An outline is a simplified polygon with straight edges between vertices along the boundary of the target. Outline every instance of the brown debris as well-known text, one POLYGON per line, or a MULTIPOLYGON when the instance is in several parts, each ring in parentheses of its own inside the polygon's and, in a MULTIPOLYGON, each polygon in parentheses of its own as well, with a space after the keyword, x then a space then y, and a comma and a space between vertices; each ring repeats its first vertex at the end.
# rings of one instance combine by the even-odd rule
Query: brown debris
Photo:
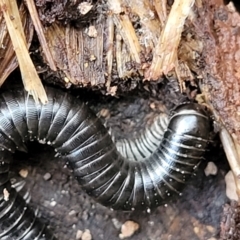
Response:
POLYGON ((238 202, 232 201, 230 205, 229 204, 225 204, 225 205, 223 208, 223 213, 221 221, 221 227, 220 240, 239 240, 240 238, 240 208, 237 203, 238 202))
POLYGON ((39 16, 40 19, 44 26, 61 21, 63 24, 74 23, 79 26, 88 24, 90 20, 96 18, 97 13, 96 9, 98 0, 89 1, 87 0, 76 0, 72 1, 54 0, 37 0, 33 1, 35 2, 39 16))
MULTIPOLYGON (((68 88, 72 85, 82 87, 90 87, 103 90, 108 94, 114 95, 115 89, 120 90, 118 86, 124 85, 126 79, 136 82, 144 78, 151 80, 162 79, 162 73, 166 73, 172 69, 177 73, 182 89, 184 89, 184 81, 189 80, 193 81, 193 75, 191 71, 195 69, 190 64, 195 61, 193 52, 202 50, 198 48, 190 48, 189 54, 184 56, 177 53, 178 47, 185 46, 184 41, 180 42, 182 33, 185 25, 185 21, 192 9, 192 0, 181 2, 175 1, 172 7, 169 6, 166 0, 160 0, 151 1, 143 0, 139 1, 135 0, 131 1, 126 0, 86 1, 81 0, 65 2, 61 0, 51 1, 53 0, 27 0, 26 3, 41 45, 40 53, 45 64, 44 69, 48 68, 46 75, 55 77, 68 88)), ((133 89, 136 84, 132 84, 129 90, 133 89)))

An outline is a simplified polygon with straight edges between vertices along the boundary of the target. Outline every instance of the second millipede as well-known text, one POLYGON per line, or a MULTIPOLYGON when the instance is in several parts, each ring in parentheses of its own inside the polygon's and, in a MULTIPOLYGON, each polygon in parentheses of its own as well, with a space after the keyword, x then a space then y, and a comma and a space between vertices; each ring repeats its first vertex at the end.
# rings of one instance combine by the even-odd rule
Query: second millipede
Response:
POLYGON ((167 127, 161 136, 153 137, 155 133, 151 130, 147 130, 144 136, 132 143, 128 143, 121 147, 124 151, 118 151, 107 130, 89 108, 80 100, 62 91, 46 87, 46 91, 49 101, 47 105, 36 104, 32 97, 27 94, 23 89, 8 90, 0 95, 0 239, 5 240, 12 239, 33 240, 47 240, 56 239, 54 236, 38 218, 34 210, 30 209, 24 198, 21 197, 13 187, 9 179, 9 172, 13 154, 16 149, 26 151, 25 142, 34 140, 51 145, 62 159, 68 163, 83 190, 101 204, 116 210, 131 211, 137 209, 149 210, 163 204, 167 203, 175 196, 181 195, 181 191, 203 158, 206 149, 209 141, 211 125, 208 113, 203 106, 193 103, 184 104, 177 107, 169 117, 168 121, 164 123, 167 127), (147 155, 143 155, 139 148, 143 144, 149 150, 147 155), (153 143, 155 137, 160 144, 153 143))

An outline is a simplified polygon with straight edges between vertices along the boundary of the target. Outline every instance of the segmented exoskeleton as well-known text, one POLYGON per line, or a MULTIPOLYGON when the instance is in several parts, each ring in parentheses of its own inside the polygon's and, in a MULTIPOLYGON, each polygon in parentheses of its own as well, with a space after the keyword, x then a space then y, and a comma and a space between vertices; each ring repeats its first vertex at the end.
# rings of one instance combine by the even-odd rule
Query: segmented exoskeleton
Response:
MULTIPOLYGON (((19 196, 9 181, 9 170, 13 152, 17 149, 26 150, 24 142, 37 140, 41 143, 47 143, 53 147, 60 157, 68 163, 82 188, 98 202, 113 209, 120 210, 149 209, 168 202, 175 195, 180 195, 186 181, 192 174, 202 159, 209 140, 210 124, 208 114, 202 106, 192 103, 181 105, 170 116, 168 125, 161 142, 154 151, 154 143, 146 156, 137 161, 137 156, 128 159, 124 157, 117 151, 116 147, 106 129, 99 120, 84 103, 72 96, 62 91, 50 88, 46 88, 48 99, 48 105, 36 104, 32 97, 28 96, 23 89, 11 91, 0 94, 0 221, 0 239, 23 239, 27 240, 34 239, 56 239, 38 219, 36 215, 28 206, 24 199, 19 196)), ((143 144, 147 141, 154 141, 150 139, 150 135, 146 135, 143 144)))
POLYGON ((115 140, 114 135, 115 134, 111 131, 112 138, 116 145, 116 147, 119 153, 123 156, 129 160, 133 160, 138 161, 143 160, 147 158, 157 149, 161 142, 169 121, 169 119, 168 115, 164 113, 160 113, 154 120, 152 124, 139 134, 132 139, 125 139, 115 140))

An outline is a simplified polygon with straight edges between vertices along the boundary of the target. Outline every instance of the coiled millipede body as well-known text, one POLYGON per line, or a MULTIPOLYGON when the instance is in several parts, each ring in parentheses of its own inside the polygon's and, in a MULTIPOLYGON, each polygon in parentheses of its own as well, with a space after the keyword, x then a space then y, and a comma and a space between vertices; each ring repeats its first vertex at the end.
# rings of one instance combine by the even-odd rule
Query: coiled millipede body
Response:
POLYGON ((143 139, 125 146, 125 155, 129 157, 130 151, 133 157, 126 158, 117 149, 106 129, 101 122, 89 109, 84 103, 68 94, 56 89, 46 88, 47 95, 49 101, 47 105, 36 104, 33 99, 23 89, 5 92, 0 95, 0 223, 0 239, 22 239, 26 240, 35 239, 56 239, 38 219, 34 211, 30 209, 25 201, 12 186, 9 180, 9 170, 12 159, 12 154, 17 150, 26 150, 24 142, 37 140, 41 143, 47 143, 52 146, 61 158, 68 163, 82 188, 98 202, 113 209, 120 210, 149 209, 168 202, 174 196, 180 195, 185 183, 192 174, 202 159, 207 146, 210 132, 210 122, 208 114, 202 106, 192 103, 181 105, 175 109, 168 121, 164 123, 167 127, 163 135, 154 137, 156 133, 153 129, 146 132, 143 139), (149 150, 148 154, 142 155, 142 149, 138 147, 142 145, 149 150), (154 139, 162 140, 157 146, 154 139), (138 155, 143 156, 138 160, 138 155))

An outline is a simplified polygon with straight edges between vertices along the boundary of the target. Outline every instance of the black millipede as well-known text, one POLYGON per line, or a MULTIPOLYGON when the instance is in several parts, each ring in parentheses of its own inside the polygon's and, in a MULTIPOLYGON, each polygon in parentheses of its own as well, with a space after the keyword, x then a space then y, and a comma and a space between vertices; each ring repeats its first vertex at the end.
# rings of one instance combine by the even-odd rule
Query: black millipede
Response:
MULTIPOLYGON (((45 225, 40 222, 35 213, 13 187, 9 179, 9 171, 13 153, 17 150, 26 151, 25 142, 34 140, 51 145, 62 159, 68 163, 83 190, 101 204, 116 210, 122 210, 126 211, 138 209, 150 209, 169 202, 175 196, 180 195, 183 188, 203 158, 210 137, 210 119, 204 107, 195 103, 184 104, 177 107, 169 117, 167 128, 161 136, 155 139, 162 139, 155 149, 152 144, 147 155, 139 159, 125 158, 123 153, 118 152, 116 146, 108 132, 101 122, 87 106, 80 100, 60 90, 46 87, 46 91, 48 98, 48 105, 37 104, 23 89, 8 90, 0 95, 0 222, 0 239, 20 239, 24 240, 41 239, 55 239, 54 235, 49 232, 45 225)), ((153 143, 153 138, 146 133, 145 137, 153 143)), ((158 133, 151 130, 152 135, 158 133)), ((138 149, 134 155, 138 155, 138 149)))

